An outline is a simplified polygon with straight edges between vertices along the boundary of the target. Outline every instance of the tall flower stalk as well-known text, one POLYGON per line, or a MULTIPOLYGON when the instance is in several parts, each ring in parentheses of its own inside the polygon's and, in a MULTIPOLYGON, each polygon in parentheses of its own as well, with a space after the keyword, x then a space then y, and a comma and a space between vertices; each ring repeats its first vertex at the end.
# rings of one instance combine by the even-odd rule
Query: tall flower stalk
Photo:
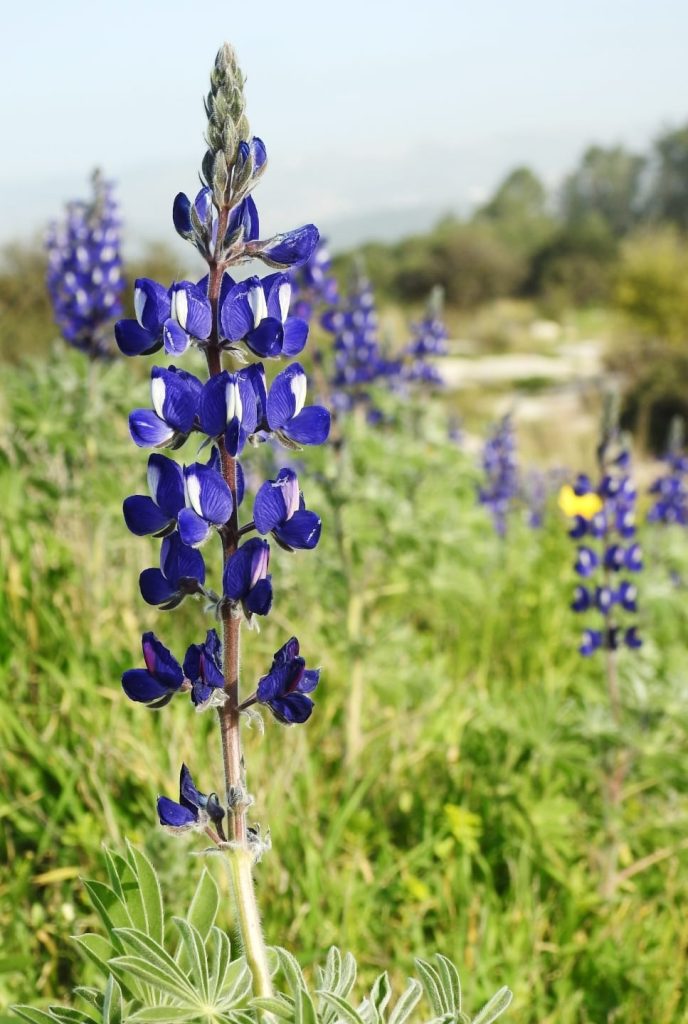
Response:
MULTIPOLYGON (((636 539, 635 507, 637 494, 631 475, 631 454, 618 427, 615 399, 611 395, 607 401, 597 454, 599 480, 594 484, 586 474, 579 475, 573 488, 563 495, 563 506, 573 520, 569 533, 578 546, 574 569, 582 581, 576 586, 571 607, 579 615, 588 614, 594 618, 583 631, 579 652, 586 658, 604 650, 608 698, 615 731, 619 735, 622 729, 623 704, 618 671, 618 653, 623 646, 635 651, 643 645, 636 621, 638 609, 637 590, 633 577, 643 569, 642 551, 636 539)), ((628 771, 630 758, 627 750, 618 749, 606 780, 607 810, 611 840, 606 851, 602 889, 604 895, 611 896, 616 886, 619 843, 618 819, 624 781, 628 771)))
POLYGON ((304 349, 309 328, 303 320, 289 315, 291 284, 286 272, 235 282, 228 273, 230 267, 257 258, 281 272, 308 261, 319 239, 313 224, 260 241, 259 216, 251 192, 266 169, 264 142, 251 134, 245 112, 244 80, 232 48, 225 44, 217 55, 205 106, 208 122, 202 173, 205 184, 193 201, 181 192, 174 201, 173 218, 177 232, 193 244, 207 264, 208 272, 199 282, 177 281, 168 288, 147 278, 135 282, 136 319, 117 323, 116 340, 125 356, 146 355, 163 349, 170 358, 182 355, 192 346, 204 355, 209 377, 204 381, 175 366, 151 369, 152 409, 137 409, 130 415, 130 432, 136 445, 156 449, 148 461, 149 495, 133 495, 124 502, 124 516, 132 533, 162 537, 160 565, 140 574, 141 594, 148 603, 169 611, 190 596, 199 596, 218 619, 220 632, 210 628, 204 641, 190 646, 181 664, 153 633, 143 634, 142 643, 145 668, 126 671, 122 683, 128 697, 158 710, 179 693, 186 693, 197 710, 214 709, 219 719, 225 797, 200 792, 186 764, 181 767, 179 801, 162 796, 157 803, 160 823, 172 832, 202 830, 228 858, 238 924, 256 995, 270 995, 271 982, 253 882, 253 869, 266 847, 257 826, 248 822, 249 797, 241 739, 242 717, 262 705, 283 725, 306 722, 320 673, 307 669, 296 638, 289 638, 276 653, 268 670, 246 696, 240 682, 240 646, 242 625, 269 614, 273 602, 269 535, 285 551, 313 548, 320 538, 320 517, 306 508, 295 471, 286 467, 257 487, 251 516, 240 516, 246 499, 241 458, 248 446, 274 440, 289 449, 325 442, 329 432, 330 414, 321 406, 306 406, 307 380, 302 366, 293 362, 268 385, 262 360, 295 356, 304 349), (221 542, 221 593, 207 586, 205 561, 200 549, 215 533, 221 542), (156 450, 180 448, 196 432, 211 457, 183 466, 156 450))

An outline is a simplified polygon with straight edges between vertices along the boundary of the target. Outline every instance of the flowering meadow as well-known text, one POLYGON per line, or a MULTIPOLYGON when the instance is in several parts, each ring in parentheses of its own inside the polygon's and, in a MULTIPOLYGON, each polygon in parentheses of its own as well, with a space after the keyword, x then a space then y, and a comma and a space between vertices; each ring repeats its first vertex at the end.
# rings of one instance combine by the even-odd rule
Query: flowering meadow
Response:
POLYGON ((262 225, 260 180, 271 173, 268 144, 249 126, 250 94, 233 48, 224 44, 211 68, 199 186, 170 196, 170 230, 191 244, 202 268, 189 280, 152 263, 132 274, 121 251, 123 220, 116 184, 99 172, 46 230, 44 282, 55 325, 39 356, 15 360, 0 378, 0 653, 3 683, 0 729, 0 1024, 292 1021, 296 1024, 488 1024, 498 1018, 524 1024, 675 1024, 688 1018, 686 971, 688 880, 688 670, 688 464, 680 418, 667 430, 659 461, 634 440, 618 393, 599 388, 577 463, 563 466, 555 429, 542 428, 536 459, 517 388, 464 401, 449 385, 454 308, 439 286, 411 306, 380 299, 365 261, 334 261, 314 224, 262 225))

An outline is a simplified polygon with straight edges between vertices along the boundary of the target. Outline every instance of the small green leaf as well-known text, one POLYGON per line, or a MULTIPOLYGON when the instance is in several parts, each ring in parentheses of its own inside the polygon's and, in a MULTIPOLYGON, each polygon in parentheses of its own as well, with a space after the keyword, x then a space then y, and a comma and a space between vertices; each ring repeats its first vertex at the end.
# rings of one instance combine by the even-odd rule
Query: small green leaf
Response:
POLYGON ((429 1001, 436 1016, 443 1016, 450 1012, 450 1008, 446 1003, 442 991, 440 978, 434 967, 426 961, 415 959, 416 966, 421 976, 421 980, 425 994, 429 1001))
POLYGON ((164 1007, 146 1007, 126 1017, 127 1024, 134 1022, 147 1022, 147 1024, 174 1024, 174 1022, 197 1021, 199 1012, 197 1007, 186 1007, 166 1006, 164 1007))
POLYGON ((505 986, 495 994, 472 1021, 472 1024, 490 1024, 500 1016, 508 1007, 512 1001, 513 995, 511 991, 505 986))
POLYGON ((207 1002, 210 996, 210 980, 208 963, 204 941, 196 928, 184 919, 174 917, 174 923, 181 935, 191 967, 194 987, 201 995, 203 1002, 207 1002))
POLYGON ((250 1005, 257 1009, 262 1010, 275 1016, 282 1020, 293 1021, 295 1012, 294 1004, 294 1000, 279 993, 276 997, 259 997, 252 1000, 250 1005))
POLYGON ((408 986, 397 1001, 393 1010, 389 1017, 388 1024, 404 1024, 422 997, 422 986, 416 979, 410 979, 408 986))
POLYGON ((54 1019, 50 1014, 45 1011, 39 1010, 26 1005, 15 1005, 10 1008, 18 1016, 32 1024, 54 1024, 54 1019))
POLYGON ((120 987, 114 977, 110 974, 105 989, 102 1010, 102 1016, 103 1024, 122 1024, 123 1012, 122 993, 120 987))
POLYGON ((338 1017, 346 1024, 364 1024, 363 1018, 359 1014, 346 1000, 339 996, 325 991, 321 991, 317 993, 326 1003, 336 1010, 338 1017))
POLYGON ((123 956, 112 959, 110 963, 113 968, 119 968, 125 975, 130 974, 152 986, 156 989, 179 1000, 185 1000, 190 1004, 195 1003, 195 993, 185 980, 183 985, 177 978, 172 976, 168 969, 160 967, 159 963, 154 963, 149 959, 137 956, 123 956))
POLYGON ((439 975, 447 1004, 450 1011, 455 1015, 462 1011, 462 997, 460 977, 456 966, 446 957, 441 954, 436 954, 435 958, 438 966, 439 975))
POLYGON ((188 922, 194 926, 205 940, 215 922, 219 906, 219 893, 217 884, 208 870, 204 868, 196 888, 187 916, 188 922))
POLYGON ((318 1024, 316 1010, 312 999, 306 988, 300 986, 295 993, 295 1007, 294 1020, 295 1024, 318 1024))
POLYGON ((306 988, 304 977, 298 962, 292 954, 282 947, 274 947, 275 951, 278 955, 280 967, 291 988, 295 997, 299 989, 306 988))

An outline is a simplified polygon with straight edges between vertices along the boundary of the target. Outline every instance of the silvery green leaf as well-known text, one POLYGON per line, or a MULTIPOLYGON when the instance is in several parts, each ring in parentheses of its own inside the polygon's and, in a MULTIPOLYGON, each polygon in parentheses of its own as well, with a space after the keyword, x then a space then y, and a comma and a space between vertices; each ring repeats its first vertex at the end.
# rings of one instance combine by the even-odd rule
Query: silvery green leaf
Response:
POLYGON ((422 986, 416 979, 410 979, 409 984, 397 1001, 392 1012, 389 1017, 388 1024, 404 1024, 422 997, 422 986))
POLYGON ((189 959, 192 976, 190 980, 194 988, 201 997, 205 1004, 210 999, 210 976, 207 956, 204 942, 198 930, 186 920, 174 917, 174 923, 179 931, 189 959))
POLYGON ((107 982, 104 993, 102 1009, 102 1018, 103 1024, 122 1024, 123 1014, 123 1008, 122 993, 120 987, 114 977, 110 975, 107 982))
POLYGON ((127 1024, 133 1024, 133 1022, 141 1022, 141 1024, 177 1024, 177 1022, 197 1022, 199 1013, 198 1007, 182 1006, 161 1006, 156 1007, 145 1007, 126 1017, 127 1024))
POLYGON ((438 966, 438 970, 442 987, 448 1007, 452 1013, 456 1014, 460 1012, 462 1008, 462 997, 460 977, 456 966, 446 957, 441 954, 436 954, 435 959, 438 966))
POLYGON ((146 957, 130 955, 114 958, 110 961, 111 967, 119 969, 126 974, 130 974, 149 984, 158 990, 179 1000, 195 1001, 195 993, 185 978, 181 981, 178 976, 174 976, 167 967, 161 966, 159 961, 153 961, 150 956, 146 957))
POLYGON ((282 994, 279 994, 273 997, 261 997, 251 1000, 251 1006, 264 1011, 275 1016, 279 1019, 293 1022, 295 1013, 295 1007, 294 1000, 282 994))
POLYGON ((103 854, 106 866, 109 882, 119 899, 124 902, 124 891, 122 885, 122 879, 127 868, 127 864, 124 858, 105 847, 103 847, 103 854))
MULTIPOLYGON (((197 884, 196 889, 186 916, 187 921, 197 929, 205 942, 216 919, 219 906, 219 894, 217 886, 211 874, 204 868, 197 884)), ((188 966, 188 961, 183 942, 180 942, 175 958, 180 964, 188 966)))
POLYGON ((320 990, 317 994, 330 1006, 336 1010, 339 1020, 344 1024, 365 1024, 363 1019, 354 1007, 349 1004, 347 1000, 333 993, 320 990))
POLYGON ((370 994, 370 1003, 375 1007, 377 1018, 383 1020, 385 1010, 391 997, 391 988, 387 972, 382 973, 384 974, 379 975, 374 984, 370 994))
POLYGON ((438 973, 433 966, 426 961, 416 959, 415 964, 420 975, 424 991, 429 1002, 436 1016, 440 1017, 451 1012, 451 1008, 447 1003, 442 990, 441 980, 438 973))
POLYGON ((164 937, 164 911, 161 888, 157 874, 148 858, 139 850, 127 842, 131 868, 137 879, 142 908, 145 919, 147 934, 158 942, 162 942, 164 937))
POLYGON ((102 971, 106 977, 108 973, 108 960, 112 955, 112 945, 101 935, 94 933, 85 933, 79 936, 75 936, 73 940, 82 954, 102 971))
POLYGON ((97 1008, 101 1008, 103 1001, 103 993, 99 990, 92 987, 78 986, 73 990, 73 994, 85 1000, 97 1008))
POLYGON ((301 986, 295 991, 294 1010, 294 1020, 295 1024, 318 1024, 316 1011, 314 1004, 310 995, 306 988, 301 986))
POLYGON ((114 935, 115 928, 119 926, 126 926, 130 921, 125 906, 119 899, 113 889, 101 882, 94 880, 84 880, 83 883, 89 896, 91 904, 98 915, 116 951, 122 952, 119 942, 114 935))
POLYGON ((26 1005, 15 1005, 10 1008, 16 1015, 32 1024, 54 1024, 54 1019, 50 1014, 45 1011, 39 1010, 26 1005))
POLYGON ((56 1005, 50 1005, 48 1009, 51 1019, 59 1024, 98 1024, 95 1018, 89 1014, 73 1008, 56 1005))
POLYGON ((471 1024, 490 1024, 500 1016, 508 1007, 513 1000, 513 994, 505 985, 493 996, 482 1010, 472 1020, 471 1024))
POLYGON ((304 977, 298 962, 292 954, 282 947, 274 947, 276 953, 279 959, 280 967, 292 990, 294 997, 300 988, 306 989, 304 977))

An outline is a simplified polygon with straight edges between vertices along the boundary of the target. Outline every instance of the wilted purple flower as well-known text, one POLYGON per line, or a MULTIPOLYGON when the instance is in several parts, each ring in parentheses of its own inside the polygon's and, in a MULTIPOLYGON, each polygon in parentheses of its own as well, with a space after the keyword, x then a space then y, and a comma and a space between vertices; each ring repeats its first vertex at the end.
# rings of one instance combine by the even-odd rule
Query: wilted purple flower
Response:
POLYGON ((112 183, 106 181, 97 170, 93 176, 93 198, 90 202, 76 201, 68 203, 64 220, 50 224, 45 239, 48 265, 46 282, 56 322, 64 339, 71 345, 93 358, 106 357, 112 354, 110 339, 112 320, 122 313, 122 261, 120 249, 120 221, 112 183))
POLYGON ((204 828, 210 821, 217 826, 222 822, 225 812, 214 793, 207 796, 199 792, 194 783, 188 767, 183 763, 180 775, 180 790, 179 803, 164 796, 158 797, 157 804, 158 815, 161 825, 176 831, 185 831, 195 828, 204 828))
POLYGON ((277 720, 287 725, 304 723, 310 716, 313 708, 313 702, 307 695, 317 687, 321 670, 307 670, 305 661, 300 655, 299 643, 296 637, 292 637, 275 653, 271 667, 268 673, 260 679, 256 693, 242 705, 242 710, 256 703, 264 704, 269 708, 277 720))

